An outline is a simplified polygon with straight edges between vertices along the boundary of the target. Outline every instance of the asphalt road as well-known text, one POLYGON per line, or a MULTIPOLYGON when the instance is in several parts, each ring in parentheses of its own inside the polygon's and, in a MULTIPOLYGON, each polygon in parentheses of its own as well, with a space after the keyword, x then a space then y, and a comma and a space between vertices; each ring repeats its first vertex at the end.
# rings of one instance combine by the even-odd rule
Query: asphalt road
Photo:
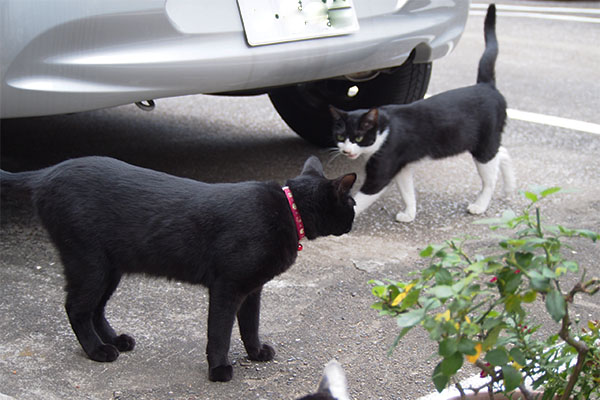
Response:
MULTIPOLYGON (((480 182, 470 156, 464 155, 442 161, 424 162, 417 168, 415 181, 418 203, 417 219, 411 224, 394 223, 394 216, 402 204, 395 187, 356 221, 350 235, 307 242, 292 269, 268 284, 264 292, 261 321, 262 338, 276 347, 276 360, 264 364, 247 361, 238 333, 234 332, 230 354, 234 364, 234 379, 226 385, 208 382, 205 356, 207 292, 201 287, 136 276, 125 278, 107 308, 108 318, 116 328, 137 338, 137 348, 109 365, 87 360, 72 332, 63 309, 63 281, 59 258, 26 202, 8 199, 1 203, 0 257, 0 393, 19 399, 292 399, 314 390, 325 362, 336 357, 346 369, 352 397, 356 399, 413 399, 434 391, 430 376, 436 361, 424 331, 416 331, 403 340, 391 357, 385 355, 397 332, 394 321, 381 318, 369 306, 373 302, 368 279, 405 278, 409 272, 425 265, 417 256, 423 246, 466 234, 478 236, 483 244, 494 241, 485 227, 471 224, 479 218, 466 214, 467 203, 476 197, 480 182)), ((156 110, 146 114, 132 105, 81 114, 1 122, 1 167, 8 170, 36 169, 73 157, 95 154, 112 156, 131 163, 204 181, 283 180, 298 174, 305 159, 313 153, 320 157, 330 178, 352 171, 361 172, 364 161, 348 161, 305 143, 282 122, 265 96, 242 98, 195 96, 158 101, 156 110)), ((499 58, 497 64, 497 83, 513 109, 600 124, 599 28, 597 23, 523 17, 507 13, 498 15, 499 58)), ((552 222, 600 231, 600 135, 513 119, 508 121, 503 140, 514 161, 519 189, 540 185, 575 189, 570 193, 556 196, 543 204, 543 212, 552 222)), ((477 62, 483 48, 482 15, 471 15, 462 41, 450 56, 434 64, 429 93, 436 93, 474 82, 477 62)), ((574 248, 571 255, 588 269, 588 275, 600 275, 600 247, 587 243, 574 248)), ((497 215, 507 208, 519 209, 526 203, 518 194, 502 200, 500 183, 486 216, 497 215)), ((576 311, 583 318, 600 318, 600 296, 577 301, 576 311)), ((590 2, 519 2, 520 5, 590 7, 590 2)), ((546 322, 547 330, 559 328, 546 322)))

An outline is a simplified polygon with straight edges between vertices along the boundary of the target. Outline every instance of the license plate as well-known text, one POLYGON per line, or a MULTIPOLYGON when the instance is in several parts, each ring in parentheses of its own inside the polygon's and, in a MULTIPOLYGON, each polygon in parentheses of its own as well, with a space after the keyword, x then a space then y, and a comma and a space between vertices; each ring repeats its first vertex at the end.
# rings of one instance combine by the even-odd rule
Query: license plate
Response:
POLYGON ((237 0, 247 40, 251 46, 255 46, 301 40, 350 34, 359 30, 359 26, 355 9, 351 0, 237 0))

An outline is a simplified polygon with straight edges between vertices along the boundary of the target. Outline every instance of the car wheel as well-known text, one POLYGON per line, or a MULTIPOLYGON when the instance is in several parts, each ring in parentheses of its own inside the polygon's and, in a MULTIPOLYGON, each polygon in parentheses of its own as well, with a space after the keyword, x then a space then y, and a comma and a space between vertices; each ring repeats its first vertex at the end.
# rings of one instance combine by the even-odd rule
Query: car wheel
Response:
POLYGON ((274 89, 269 92, 270 100, 279 114, 289 127, 306 140, 321 147, 330 147, 334 145, 331 133, 331 116, 328 109, 330 104, 346 111, 380 106, 386 104, 406 104, 422 98, 426 92, 431 72, 431 63, 416 64, 412 62, 413 55, 401 66, 390 70, 380 72, 376 77, 362 82, 352 81, 345 79, 329 79, 305 83, 274 89))

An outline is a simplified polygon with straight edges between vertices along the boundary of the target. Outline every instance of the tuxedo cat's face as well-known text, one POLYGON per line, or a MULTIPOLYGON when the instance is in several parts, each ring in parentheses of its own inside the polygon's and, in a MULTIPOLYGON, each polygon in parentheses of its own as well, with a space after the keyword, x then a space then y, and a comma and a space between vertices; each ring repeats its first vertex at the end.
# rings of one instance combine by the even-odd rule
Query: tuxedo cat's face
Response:
POLYGON ((339 151, 350 159, 355 159, 364 154, 368 156, 372 155, 379 149, 385 138, 385 132, 380 132, 379 115, 378 109, 374 108, 367 111, 361 110, 346 112, 330 106, 330 111, 333 118, 333 137, 339 151))

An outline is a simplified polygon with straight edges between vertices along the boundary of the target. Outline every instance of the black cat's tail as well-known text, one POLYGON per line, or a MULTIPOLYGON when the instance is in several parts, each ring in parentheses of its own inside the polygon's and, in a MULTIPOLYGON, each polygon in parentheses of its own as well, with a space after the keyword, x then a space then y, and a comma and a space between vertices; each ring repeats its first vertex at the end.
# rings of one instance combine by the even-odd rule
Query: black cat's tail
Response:
POLYGON ((2 170, 0 170, 0 191, 2 195, 21 194, 30 194, 33 189, 32 181, 39 175, 37 171, 20 172, 14 173, 2 170))
POLYGON ((490 4, 487 11, 484 24, 484 29, 485 49, 479 63, 477 83, 490 83, 495 86, 495 64, 498 53, 498 44, 495 30, 496 20, 496 9, 495 4, 490 4))

